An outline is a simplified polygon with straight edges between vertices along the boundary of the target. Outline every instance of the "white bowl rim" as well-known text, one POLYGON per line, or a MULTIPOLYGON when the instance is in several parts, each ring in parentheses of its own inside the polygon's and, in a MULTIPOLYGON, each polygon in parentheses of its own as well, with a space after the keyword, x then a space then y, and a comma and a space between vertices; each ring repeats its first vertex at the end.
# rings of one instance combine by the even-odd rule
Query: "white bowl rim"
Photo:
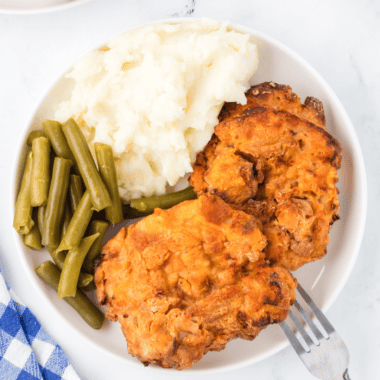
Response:
MULTIPOLYGON (((349 130, 349 134, 353 144, 353 148, 357 155, 357 162, 360 179, 360 190, 363 196, 358 223, 359 228, 350 263, 340 283, 327 303, 321 308, 323 312, 327 311, 336 299, 346 283, 353 268, 359 252, 364 233, 367 210, 367 181, 363 155, 356 133, 347 113, 335 93, 319 73, 302 57, 282 43, 267 35, 252 28, 226 21, 231 28, 259 37, 269 42, 298 60, 305 68, 313 74, 327 91, 334 101, 344 119, 344 123, 349 130)), ((17 233, 13 228, 13 232, 21 262, 30 280, 36 289, 38 294, 53 313, 77 336, 88 344, 96 347, 96 349, 118 361, 136 368, 141 369, 140 363, 127 363, 117 356, 92 341, 75 328, 57 311, 50 300, 41 290, 41 284, 23 256, 23 248, 17 233)), ((28 130, 41 104, 49 93, 68 71, 78 59, 88 52, 104 45, 112 38, 124 32, 131 32, 144 27, 168 22, 173 24, 208 19, 206 18, 169 18, 145 23, 117 32, 96 45, 88 49, 65 68, 53 83, 47 89, 39 99, 24 127, 24 131, 28 130)), ((286 342, 273 347, 270 351, 238 363, 229 365, 219 369, 194 369, 190 371, 171 371, 155 366, 145 367, 146 371, 161 373, 165 370, 165 375, 200 375, 225 372, 245 367, 265 359, 279 352, 288 346, 290 342, 286 342)), ((13 222, 14 208, 16 198, 15 191, 17 183, 17 172, 20 154, 25 145, 25 132, 21 137, 17 147, 12 168, 11 189, 12 198, 11 207, 11 219, 13 222)))
POLYGON ((87 3, 92 0, 77 0, 73 1, 68 1, 67 3, 56 5, 52 5, 44 7, 37 8, 13 9, 0 8, 0 14, 15 15, 28 15, 41 14, 59 11, 65 10, 77 6, 87 3))

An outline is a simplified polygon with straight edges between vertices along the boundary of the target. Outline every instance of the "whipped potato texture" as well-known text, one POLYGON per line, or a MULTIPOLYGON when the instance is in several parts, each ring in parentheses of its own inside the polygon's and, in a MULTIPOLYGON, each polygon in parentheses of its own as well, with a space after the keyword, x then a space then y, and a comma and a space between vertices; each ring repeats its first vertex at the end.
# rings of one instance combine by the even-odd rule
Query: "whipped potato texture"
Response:
POLYGON ((113 146, 121 198, 126 201, 138 197, 164 194, 169 186, 175 185, 180 178, 192 171, 192 164, 198 151, 202 150, 209 140, 218 121, 218 115, 225 101, 246 104, 245 92, 249 87, 249 81, 258 66, 257 48, 249 39, 249 35, 233 31, 228 24, 210 20, 192 20, 181 23, 160 23, 123 33, 111 39, 103 47, 89 52, 76 62, 66 77, 75 81, 70 99, 60 104, 55 115, 56 119, 63 122, 72 117, 79 123, 91 148, 95 142, 102 142, 113 146))

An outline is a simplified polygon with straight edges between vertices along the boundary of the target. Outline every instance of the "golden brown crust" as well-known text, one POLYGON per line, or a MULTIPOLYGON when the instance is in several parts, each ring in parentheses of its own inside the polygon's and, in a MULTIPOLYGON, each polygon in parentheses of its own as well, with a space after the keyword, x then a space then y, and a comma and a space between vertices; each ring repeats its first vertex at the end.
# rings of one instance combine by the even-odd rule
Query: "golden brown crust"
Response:
POLYGON ((223 121, 216 126, 212 145, 206 148, 201 159, 197 161, 190 181, 198 195, 210 192, 218 193, 219 183, 223 183, 222 177, 229 172, 228 167, 221 170, 215 165, 216 159, 227 164, 234 161, 230 156, 238 156, 248 163, 252 164, 255 181, 259 184, 256 195, 250 196, 242 182, 240 188, 235 187, 234 191, 239 197, 228 201, 233 206, 259 218, 263 224, 263 231, 268 239, 268 245, 265 250, 267 257, 273 265, 281 266, 289 270, 294 270, 308 262, 314 261, 324 256, 328 242, 328 232, 332 224, 338 217, 339 202, 337 197, 338 191, 335 185, 338 180, 337 172, 341 164, 341 148, 338 142, 324 129, 297 117, 286 111, 278 111, 269 107, 258 106, 245 109, 240 113, 223 121))
POLYGON ((271 107, 276 110, 281 111, 286 111, 300 118, 310 122, 322 128, 326 129, 326 121, 322 102, 315 98, 310 96, 306 98, 304 104, 301 104, 300 98, 293 92, 291 87, 286 85, 282 85, 272 82, 266 82, 253 86, 246 92, 247 104, 243 106, 236 103, 225 103, 219 116, 219 120, 222 121, 229 117, 233 117, 249 108, 262 106, 267 107, 271 107))
POLYGON ((253 164, 238 155, 233 154, 235 150, 226 146, 221 147, 219 143, 219 139, 214 135, 206 146, 204 150, 197 155, 193 168, 197 167, 193 172, 191 182, 195 192, 200 195, 206 192, 221 198, 226 202, 231 204, 244 202, 244 200, 254 197, 257 191, 258 185, 258 179, 254 172, 253 164), (230 150, 230 154, 226 154, 225 150, 230 150), (212 165, 212 170, 206 169, 212 165))
POLYGON ((223 349, 228 341, 235 338, 253 339, 268 324, 280 322, 286 318, 290 305, 294 302, 296 282, 285 269, 269 267, 263 258, 266 239, 260 230, 261 224, 255 217, 234 209, 217 197, 202 196, 195 200, 184 202, 168 210, 155 209, 154 214, 121 231, 103 247, 102 259, 95 273, 96 293, 99 302, 107 306, 107 318, 119 321, 128 343, 128 351, 145 364, 155 364, 167 368, 185 369, 189 367, 209 351, 223 349))

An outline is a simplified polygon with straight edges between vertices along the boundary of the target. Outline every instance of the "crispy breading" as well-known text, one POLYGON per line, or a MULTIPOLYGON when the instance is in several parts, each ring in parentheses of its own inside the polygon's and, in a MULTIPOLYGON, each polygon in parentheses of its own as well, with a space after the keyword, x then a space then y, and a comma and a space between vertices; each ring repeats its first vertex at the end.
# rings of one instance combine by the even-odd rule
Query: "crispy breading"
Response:
POLYGON ((191 178, 193 186, 198 194, 201 190, 205 192, 208 191, 213 195, 217 195, 228 203, 240 203, 255 196, 257 191, 258 185, 257 179, 254 175, 253 164, 240 156, 234 154, 234 149, 227 146, 218 144, 218 140, 214 135, 202 153, 197 155, 195 165, 198 170, 194 170, 191 178), (205 165, 206 161, 208 165, 205 165))
POLYGON ((243 106, 236 103, 225 103, 219 116, 219 122, 229 117, 235 116, 241 113, 246 109, 261 106, 274 108, 275 110, 288 112, 298 117, 314 124, 322 128, 326 129, 326 121, 322 102, 315 98, 308 96, 305 100, 304 104, 301 104, 300 98, 293 92, 291 87, 287 85, 282 85, 272 82, 266 82, 253 86, 246 92, 247 104, 243 106))
POLYGON ((168 210, 156 209, 154 213, 128 228, 124 228, 103 247, 101 261, 95 272, 96 294, 100 303, 107 306, 107 318, 119 322, 128 343, 128 351, 145 364, 155 364, 167 368, 185 369, 191 366, 209 351, 223 349, 228 341, 235 338, 253 339, 269 324, 284 321, 295 298, 296 281, 284 268, 270 268, 264 259, 263 251, 267 240, 260 230, 261 224, 255 217, 234 209, 217 197, 200 196, 197 200, 186 201, 168 210))
POLYGON ((263 231, 269 240, 265 252, 267 257, 274 266, 281 266, 289 270, 294 270, 308 262, 314 261, 324 256, 329 239, 328 232, 333 222, 338 218, 337 213, 339 208, 338 191, 335 185, 338 180, 337 171, 341 164, 341 148, 338 142, 324 129, 284 111, 278 111, 269 107, 253 107, 244 110, 239 114, 225 119, 215 127, 215 134, 203 152, 198 154, 190 181, 197 194, 213 193, 219 196, 235 207, 256 216, 263 222, 263 231), (250 195, 245 184, 241 182, 240 187, 234 186, 233 192, 240 195, 234 199, 225 196, 226 188, 218 186, 232 177, 239 169, 234 165, 232 171, 228 167, 228 162, 236 162, 237 158, 243 160, 242 168, 253 165, 253 186, 259 185, 255 196, 250 195))

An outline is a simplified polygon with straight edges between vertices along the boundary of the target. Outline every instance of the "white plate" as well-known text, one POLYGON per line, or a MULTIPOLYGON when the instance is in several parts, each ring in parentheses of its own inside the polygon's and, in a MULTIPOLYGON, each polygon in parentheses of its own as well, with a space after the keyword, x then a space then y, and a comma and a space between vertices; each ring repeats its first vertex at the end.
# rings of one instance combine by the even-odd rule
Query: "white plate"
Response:
MULTIPOLYGON (((327 255, 322 260, 309 264, 293 273, 323 311, 327 310, 339 294, 351 271, 358 253, 364 230, 367 200, 367 188, 364 164, 359 144, 353 127, 344 109, 334 93, 320 75, 304 60, 285 46, 264 34, 248 28, 231 24, 232 29, 251 34, 253 41, 259 46, 259 68, 252 79, 252 84, 270 81, 290 85, 302 99, 309 95, 320 99, 324 105, 328 129, 341 143, 343 150, 342 168, 339 172, 339 183, 341 208, 340 212, 341 220, 335 224, 330 234, 330 242, 327 255)), ((37 292, 64 323, 89 343, 103 352, 128 364, 143 368, 139 361, 128 354, 125 339, 117 323, 108 323, 99 331, 92 330, 65 302, 58 300, 54 291, 44 285, 34 272, 34 268, 49 257, 48 254, 34 255, 23 245, 18 234, 14 232, 20 257, 30 280, 37 292)), ((216 372, 248 365, 268 357, 288 345, 287 339, 283 335, 279 326, 269 326, 252 342, 239 340, 228 343, 226 349, 220 352, 210 352, 190 369, 182 372, 164 370, 151 365, 146 370, 179 374, 193 372, 216 372)), ((43 97, 25 128, 25 133, 20 142, 13 174, 12 194, 16 195, 25 158, 25 141, 28 133, 34 129, 40 129, 42 120, 46 118, 53 118, 55 108, 60 101, 67 99, 71 88, 69 80, 62 75, 52 86, 43 97)), ((190 19, 174 19, 159 22, 188 22, 190 19)))
POLYGON ((86 3, 91 0, 0 0, 0 14, 31 14, 44 13, 62 10, 86 3))

